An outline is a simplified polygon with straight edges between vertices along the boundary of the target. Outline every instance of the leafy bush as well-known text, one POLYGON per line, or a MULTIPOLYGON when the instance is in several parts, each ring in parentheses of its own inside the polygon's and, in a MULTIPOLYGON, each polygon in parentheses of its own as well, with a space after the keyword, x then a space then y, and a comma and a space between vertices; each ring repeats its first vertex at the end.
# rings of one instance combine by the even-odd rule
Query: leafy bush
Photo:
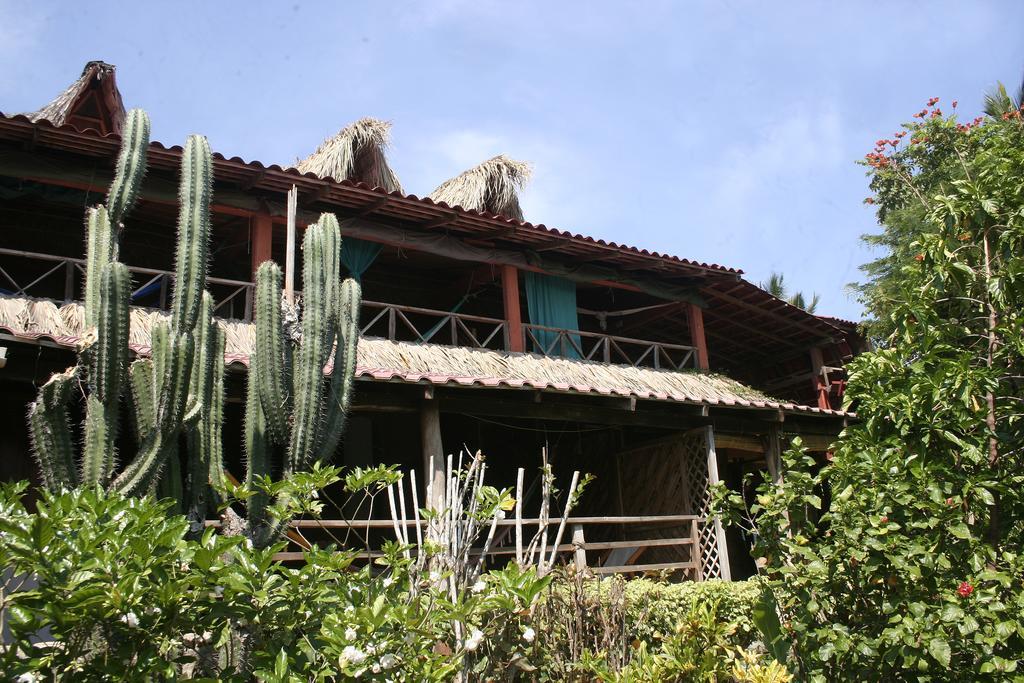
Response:
POLYGON ((775 632, 767 644, 782 657, 789 651, 793 665, 806 680, 1021 681, 1020 661, 1024 646, 1024 423, 1020 420, 1024 367, 1024 124, 1020 111, 997 119, 963 124, 941 114, 935 99, 891 140, 881 140, 867 159, 884 232, 877 240, 890 251, 868 269, 873 280, 861 289, 875 322, 879 348, 852 361, 846 399, 859 417, 836 442, 831 465, 819 470, 798 444, 785 455, 785 477, 781 487, 764 480, 749 511, 736 494, 718 493, 731 501, 734 520, 755 528, 769 578, 764 625, 775 632), (826 491, 831 502, 818 519, 826 491))
POLYGON ((471 680, 621 680, 684 680, 693 666, 742 681, 741 673, 766 670, 759 657, 735 650, 749 639, 751 585, 719 583, 668 585, 653 581, 596 580, 559 572, 542 577, 514 566, 485 574, 477 584, 457 595, 438 588, 440 576, 419 576, 398 545, 390 545, 375 565, 355 568, 353 554, 319 549, 307 551, 302 566, 286 567, 272 559, 277 548, 257 549, 242 536, 224 536, 211 528, 194 540, 186 517, 168 514, 169 502, 123 497, 92 488, 42 496, 35 513, 27 512, 22 502, 24 484, 0 488, 0 553, 8 570, 0 601, 13 644, 0 654, 3 676, 20 680, 100 680, 202 678, 224 680, 451 680, 459 673, 471 680))
POLYGON ((678 624, 681 616, 689 613, 692 608, 702 605, 716 605, 716 616, 719 621, 731 623, 736 627, 728 639, 731 644, 746 647, 752 644, 759 636, 752 619, 752 612, 760 597, 761 588, 757 579, 733 582, 718 580, 711 580, 700 582, 668 583, 646 579, 635 579, 625 583, 625 596, 630 629, 635 637, 647 642, 655 642, 659 635, 671 634, 678 624))

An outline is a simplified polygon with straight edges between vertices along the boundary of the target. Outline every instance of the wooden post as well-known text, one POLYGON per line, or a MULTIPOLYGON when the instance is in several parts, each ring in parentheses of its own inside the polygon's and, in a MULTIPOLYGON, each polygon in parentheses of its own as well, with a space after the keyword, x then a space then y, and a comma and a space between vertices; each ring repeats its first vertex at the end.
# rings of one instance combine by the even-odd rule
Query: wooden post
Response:
POLYGON ((296 224, 297 208, 297 189, 294 184, 288 194, 287 207, 286 257, 285 274, 285 297, 289 304, 294 304, 295 258, 296 224))
POLYGON ((522 329, 518 271, 513 265, 501 265, 502 285, 504 308, 504 315, 508 337, 508 350, 514 352, 525 352, 525 347, 522 329))
POLYGON ((420 413, 421 435, 424 469, 424 481, 430 493, 424 500, 427 509, 439 511, 445 508, 445 464, 440 425, 439 406, 437 400, 425 400, 422 404, 420 413))
POLYGON ((699 524, 695 518, 691 523, 691 550, 690 557, 694 566, 693 573, 693 581, 703 581, 703 570, 701 558, 699 524))
POLYGON ((583 524, 572 524, 572 542, 575 547, 575 563, 577 571, 585 571, 587 567, 586 551, 584 547, 585 540, 583 524))
POLYGON ((257 214, 252 217, 251 252, 251 268, 252 280, 255 281, 256 272, 260 264, 272 258, 272 219, 270 215, 264 214, 257 214))
MULTIPOLYGON (((720 518, 715 517, 714 523, 720 570, 720 577, 727 581, 731 581, 731 574, 725 532, 720 518)), ((719 477, 713 427, 709 425, 705 428, 707 452, 708 480, 709 486, 716 484, 720 481, 719 477)))
POLYGON ((686 308, 688 325, 691 336, 691 345, 696 348, 697 366, 698 370, 709 370, 709 364, 702 310, 700 307, 692 303, 688 303, 686 308))
POLYGON ((777 424, 770 424, 768 430, 768 441, 765 452, 766 465, 773 483, 777 485, 781 484, 783 479, 781 455, 781 427, 777 424))
POLYGON ((825 378, 822 373, 822 369, 824 365, 822 349, 819 347, 811 347, 810 354, 813 375, 812 384, 816 394, 817 400, 817 406, 821 409, 830 409, 831 405, 829 397, 829 388, 825 382, 825 378))

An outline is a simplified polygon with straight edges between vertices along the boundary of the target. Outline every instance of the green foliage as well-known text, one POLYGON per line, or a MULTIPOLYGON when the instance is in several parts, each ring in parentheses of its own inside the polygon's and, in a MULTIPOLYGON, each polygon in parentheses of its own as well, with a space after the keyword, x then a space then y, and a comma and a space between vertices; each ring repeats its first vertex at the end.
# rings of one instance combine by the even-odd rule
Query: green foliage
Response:
MULTIPOLYGON (((449 681, 460 675, 466 680, 629 680, 634 681, 715 680, 702 675, 712 673, 720 680, 786 681, 785 672, 759 654, 737 649, 751 596, 757 588, 711 582, 684 587, 643 580, 636 583, 633 615, 606 644, 627 654, 625 661, 611 656, 592 635, 608 626, 598 612, 625 595, 606 590, 610 583, 555 573, 539 577, 533 568, 510 567, 483 575, 477 584, 457 595, 440 590, 435 575, 417 580, 399 545, 387 544, 382 559, 357 568, 354 553, 313 547, 300 566, 286 567, 273 559, 281 545, 258 549, 241 536, 223 536, 210 529, 197 538, 189 534, 189 519, 168 513, 169 501, 125 497, 93 487, 43 495, 33 513, 22 502, 24 484, 0 487, 0 553, 11 570, 0 585, 0 602, 13 643, 0 653, 0 667, 8 677, 35 676, 34 680, 154 680, 297 681, 360 680, 449 681), (669 627, 640 641, 635 632, 651 613, 669 627), (598 626, 589 636, 563 628, 567 617, 598 626)), ((285 487, 298 510, 315 517, 321 512, 310 492, 343 478, 339 468, 318 466, 280 482, 268 482, 277 497, 285 487)), ((349 483, 374 491, 395 475, 387 467, 350 473, 349 483)))
POLYGON ((802 291, 798 291, 790 294, 785 284, 783 273, 771 272, 767 281, 761 282, 759 286, 773 296, 799 308, 803 309, 809 313, 814 313, 820 301, 820 294, 814 293, 808 302, 802 291))
POLYGON ((867 160, 888 254, 869 269, 872 279, 860 291, 877 320, 873 331, 880 348, 852 361, 846 400, 859 417, 836 442, 832 463, 820 470, 797 442, 784 456, 784 484, 761 481, 754 504, 748 510, 738 495, 719 490, 719 503, 729 508, 733 520, 754 530, 792 665, 807 680, 1018 681, 1020 653, 1024 650, 1024 564, 1019 553, 1024 539, 1024 440, 1020 418, 1024 349, 1024 128, 1019 115, 963 124, 927 108, 893 140, 881 140, 867 160))
POLYGON ((644 579, 634 579, 625 584, 625 597, 627 605, 627 617, 632 625, 631 630, 636 638, 652 643, 666 634, 672 633, 682 615, 701 605, 716 605, 717 619, 734 624, 734 628, 729 639, 730 644, 747 647, 759 636, 752 621, 752 612, 760 594, 760 586, 756 580, 735 582, 716 580, 697 582, 669 583, 644 579))

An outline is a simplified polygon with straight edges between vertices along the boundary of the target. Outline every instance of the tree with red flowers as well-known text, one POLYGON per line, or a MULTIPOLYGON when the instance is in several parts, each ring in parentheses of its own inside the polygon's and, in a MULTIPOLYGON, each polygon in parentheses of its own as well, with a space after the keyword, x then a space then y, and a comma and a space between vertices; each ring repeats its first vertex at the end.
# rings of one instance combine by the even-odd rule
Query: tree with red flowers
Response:
POLYGON ((935 97, 900 132, 880 140, 864 159, 882 232, 874 239, 887 253, 868 267, 869 281, 858 290, 873 320, 877 348, 852 362, 846 401, 858 418, 835 443, 832 463, 819 471, 797 445, 786 454, 783 484, 760 483, 755 505, 747 509, 739 497, 719 491, 722 513, 757 532, 757 553, 765 558, 766 603, 759 616, 768 646, 803 680, 1004 681, 1024 674, 1018 663, 1024 652, 1024 324, 1024 122, 1019 108, 1007 116, 963 122, 942 113, 935 97))

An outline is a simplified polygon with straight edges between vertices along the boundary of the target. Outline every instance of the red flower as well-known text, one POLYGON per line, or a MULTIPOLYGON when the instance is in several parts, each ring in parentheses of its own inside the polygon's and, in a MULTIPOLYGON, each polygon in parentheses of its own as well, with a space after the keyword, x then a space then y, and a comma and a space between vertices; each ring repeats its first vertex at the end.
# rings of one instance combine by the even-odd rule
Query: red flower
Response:
POLYGON ((933 98, 928 99, 927 106, 931 107, 935 105, 935 104, 939 102, 939 98, 937 97, 933 97, 933 98))
POLYGON ((954 500, 951 498, 947 498, 946 501, 945 501, 948 506, 953 506, 954 504, 954 500))
POLYGON ((957 589, 957 592, 960 597, 965 598, 969 597, 974 591, 974 587, 968 582, 965 581, 960 583, 957 589))
POLYGON ((880 520, 880 523, 883 524, 887 524, 889 520, 888 516, 882 516, 880 520))
POLYGON ((957 100, 953 100, 951 104, 952 104, 952 108, 956 109, 958 102, 957 100))
POLYGON ((924 258, 924 254, 918 254, 913 258, 918 261, 923 261, 925 257, 924 258))

